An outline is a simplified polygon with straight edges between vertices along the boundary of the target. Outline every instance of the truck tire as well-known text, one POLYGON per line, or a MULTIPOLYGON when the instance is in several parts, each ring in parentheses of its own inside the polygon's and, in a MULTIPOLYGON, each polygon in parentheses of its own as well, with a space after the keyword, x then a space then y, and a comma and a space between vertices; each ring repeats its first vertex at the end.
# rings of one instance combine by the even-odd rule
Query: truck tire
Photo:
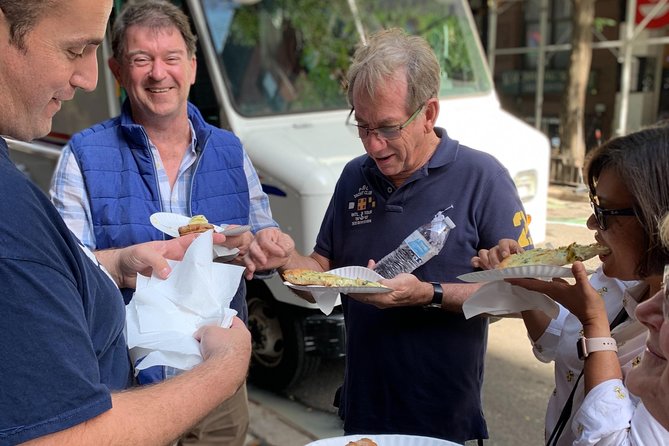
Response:
POLYGON ((252 358, 249 376, 249 381, 258 386, 272 391, 283 391, 288 389, 303 378, 317 369, 321 358, 315 355, 308 354, 305 350, 303 320, 307 315, 303 309, 276 301, 263 283, 256 280, 247 283, 248 325, 252 335, 252 358))

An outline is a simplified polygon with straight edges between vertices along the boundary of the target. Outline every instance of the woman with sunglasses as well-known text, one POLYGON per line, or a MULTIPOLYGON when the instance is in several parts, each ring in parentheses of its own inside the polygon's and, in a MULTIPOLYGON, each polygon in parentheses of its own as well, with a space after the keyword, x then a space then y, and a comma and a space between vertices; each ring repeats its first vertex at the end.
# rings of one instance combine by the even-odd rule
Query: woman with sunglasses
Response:
MULTIPOLYGON (((605 385, 613 399, 627 398, 627 393, 622 380, 624 374, 638 364, 645 347, 646 329, 634 316, 635 306, 660 290, 663 265, 669 261, 669 253, 660 242, 656 221, 669 210, 669 183, 666 179, 669 168, 669 127, 657 126, 611 140, 591 153, 587 167, 587 182, 590 189, 593 214, 587 221, 588 228, 595 231, 595 240, 611 250, 608 254, 600 256, 602 265, 589 280, 583 263, 575 262, 572 268, 576 282, 573 286, 559 278, 549 282, 532 279, 509 280, 512 284, 547 294, 564 307, 556 321, 538 311, 527 311, 522 314, 537 357, 544 362, 555 360, 556 391, 549 403, 546 420, 546 437, 550 445, 593 444, 617 444, 616 436, 628 434, 629 418, 622 427, 620 417, 607 412, 608 408, 597 403, 598 386, 605 385), (589 414, 588 422, 576 417, 580 414, 589 414), (567 404, 572 399, 572 408, 567 404)), ((493 269, 504 257, 523 250, 513 240, 502 240, 499 245, 489 250, 482 250, 471 260, 474 266, 493 269)))

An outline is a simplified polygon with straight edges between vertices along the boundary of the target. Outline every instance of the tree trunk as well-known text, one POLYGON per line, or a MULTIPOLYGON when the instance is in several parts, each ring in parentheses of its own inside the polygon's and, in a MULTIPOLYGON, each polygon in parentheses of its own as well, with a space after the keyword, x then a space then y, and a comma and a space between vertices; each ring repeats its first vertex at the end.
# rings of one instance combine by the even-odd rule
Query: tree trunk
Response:
POLYGON ((584 126, 584 116, 585 100, 592 55, 592 27, 594 19, 595 0, 570 0, 572 7, 572 31, 570 61, 568 72, 567 86, 562 104, 560 134, 561 152, 570 154, 573 165, 579 169, 583 167, 585 155, 584 126))

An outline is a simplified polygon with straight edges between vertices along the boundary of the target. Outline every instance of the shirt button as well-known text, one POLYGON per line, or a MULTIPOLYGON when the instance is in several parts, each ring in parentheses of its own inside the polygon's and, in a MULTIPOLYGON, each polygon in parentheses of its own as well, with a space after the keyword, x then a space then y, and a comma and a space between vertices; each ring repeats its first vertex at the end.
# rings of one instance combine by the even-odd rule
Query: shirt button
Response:
POLYGON ((393 188, 389 187, 388 186, 387 191, 388 193, 392 193, 393 192, 393 188))

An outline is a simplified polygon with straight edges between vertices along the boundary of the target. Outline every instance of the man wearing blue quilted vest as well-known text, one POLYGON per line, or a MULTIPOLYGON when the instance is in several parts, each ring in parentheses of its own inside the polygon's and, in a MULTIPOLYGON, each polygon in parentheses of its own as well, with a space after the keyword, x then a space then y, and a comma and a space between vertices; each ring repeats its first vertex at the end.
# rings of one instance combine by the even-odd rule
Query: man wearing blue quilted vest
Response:
MULTIPOLYGON (((226 247, 240 249, 240 260, 252 243, 270 243, 281 233, 271 215, 268 198, 262 190, 258 176, 239 139, 232 133, 212 126, 205 122, 197 108, 187 101, 189 91, 196 78, 196 40, 185 14, 171 3, 160 0, 130 2, 115 20, 112 32, 112 55, 108 65, 127 95, 121 115, 91 127, 73 136, 63 151, 50 190, 52 200, 70 228, 87 247, 97 250, 162 239, 164 235, 150 224, 150 214, 161 211, 191 216, 201 214, 214 224, 250 225, 252 231, 227 239, 226 247)), ((235 397, 228 400, 178 441, 180 445, 225 445, 240 446, 244 444, 249 421, 246 387, 242 386, 235 397)), ((247 313, 244 280, 231 305, 245 322, 247 313)), ((179 372, 165 367, 156 367, 149 376, 140 376, 140 382, 159 381, 179 372)), ((133 290, 126 290, 124 297, 129 300, 133 290)))

